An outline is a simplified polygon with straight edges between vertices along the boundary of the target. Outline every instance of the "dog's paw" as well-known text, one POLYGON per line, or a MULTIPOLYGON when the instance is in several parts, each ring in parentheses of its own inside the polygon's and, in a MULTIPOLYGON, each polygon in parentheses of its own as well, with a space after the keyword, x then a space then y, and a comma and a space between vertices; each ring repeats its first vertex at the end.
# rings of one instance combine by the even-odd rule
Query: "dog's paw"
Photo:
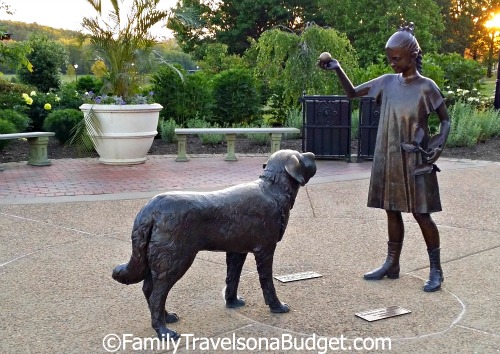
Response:
POLYGON ((272 313, 285 313, 289 312, 290 308, 289 307, 286 303, 278 303, 278 304, 271 306, 270 304, 270 309, 272 313))
POLYGON ((166 323, 175 323, 179 321, 179 319, 178 314, 170 312, 172 313, 165 312, 165 319, 166 323))
POLYGON ((244 298, 240 297, 238 297, 234 299, 227 299, 225 300, 227 309, 228 308, 236 308, 244 306, 245 304, 244 298))
POLYGON ((163 326, 163 327, 158 328, 156 331, 159 339, 162 340, 170 340, 177 341, 180 337, 180 335, 178 333, 163 326))

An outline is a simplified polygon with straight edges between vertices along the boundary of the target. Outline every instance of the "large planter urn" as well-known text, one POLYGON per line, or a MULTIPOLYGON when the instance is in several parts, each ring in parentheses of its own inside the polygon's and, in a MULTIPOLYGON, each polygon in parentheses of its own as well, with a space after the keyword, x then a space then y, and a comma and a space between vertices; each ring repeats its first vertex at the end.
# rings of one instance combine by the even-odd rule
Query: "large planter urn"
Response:
POLYGON ((95 117, 100 132, 93 132, 87 124, 87 131, 95 140, 95 148, 100 157, 99 161, 104 164, 119 165, 123 165, 140 164, 145 162, 147 153, 151 147, 155 136, 157 135, 157 129, 160 111, 163 107, 159 104, 123 105, 89 104, 82 104, 79 109, 89 118, 95 117), (93 114, 88 115, 91 110, 93 114))

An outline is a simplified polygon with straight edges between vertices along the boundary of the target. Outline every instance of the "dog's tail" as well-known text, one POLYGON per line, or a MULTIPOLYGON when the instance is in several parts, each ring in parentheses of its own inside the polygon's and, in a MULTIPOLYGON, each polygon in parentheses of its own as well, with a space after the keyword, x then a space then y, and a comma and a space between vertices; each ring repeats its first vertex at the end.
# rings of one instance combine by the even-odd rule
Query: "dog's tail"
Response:
POLYGON ((149 263, 147 257, 147 251, 149 244, 153 222, 152 214, 146 211, 147 206, 140 211, 135 220, 133 227, 131 239, 132 239, 132 254, 128 263, 122 264, 114 268, 112 275, 113 279, 119 282, 127 285, 137 283, 143 280, 149 267, 149 263))

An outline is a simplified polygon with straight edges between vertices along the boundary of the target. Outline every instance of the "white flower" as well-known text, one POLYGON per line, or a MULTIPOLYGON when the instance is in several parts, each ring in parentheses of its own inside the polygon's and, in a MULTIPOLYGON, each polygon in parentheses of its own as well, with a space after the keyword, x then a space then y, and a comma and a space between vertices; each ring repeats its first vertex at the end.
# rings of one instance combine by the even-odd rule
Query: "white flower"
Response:
POLYGON ((30 96, 36 96, 36 91, 31 91, 30 96))

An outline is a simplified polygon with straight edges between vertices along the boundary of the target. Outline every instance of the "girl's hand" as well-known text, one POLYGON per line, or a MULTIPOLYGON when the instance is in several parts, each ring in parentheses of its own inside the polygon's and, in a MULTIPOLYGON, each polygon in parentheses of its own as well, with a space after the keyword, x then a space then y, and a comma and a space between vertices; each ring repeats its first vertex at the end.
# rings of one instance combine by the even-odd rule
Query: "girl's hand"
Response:
POLYGON ((433 149, 433 151, 429 154, 424 156, 424 159, 427 164, 432 164, 436 162, 440 156, 443 150, 442 147, 440 147, 433 149))
POLYGON ((318 60, 318 65, 321 69, 326 70, 335 70, 339 68, 340 66, 339 62, 335 59, 333 59, 327 62, 318 60))

